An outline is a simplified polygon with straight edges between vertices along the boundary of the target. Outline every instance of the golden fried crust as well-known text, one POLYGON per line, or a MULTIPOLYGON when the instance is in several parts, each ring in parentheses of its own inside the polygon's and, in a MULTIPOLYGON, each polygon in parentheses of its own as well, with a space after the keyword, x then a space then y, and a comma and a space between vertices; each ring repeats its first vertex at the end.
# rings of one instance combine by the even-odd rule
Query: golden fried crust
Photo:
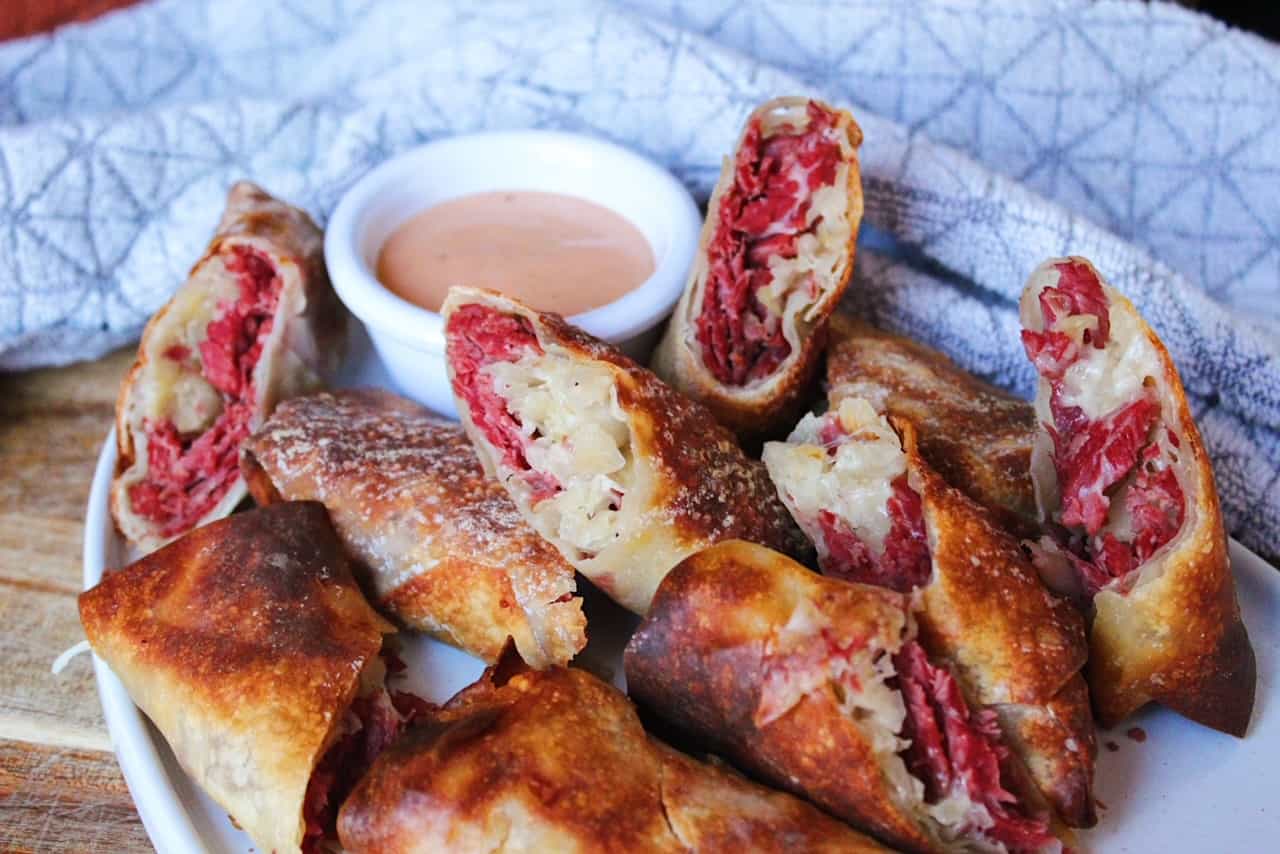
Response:
POLYGON ((198 529, 124 569, 107 574, 97 586, 79 596, 80 617, 94 652, 112 668, 132 697, 162 733, 185 770, 251 835, 261 850, 296 851, 303 837, 302 804, 314 765, 336 735, 334 728, 355 695, 362 669, 377 658, 385 634, 393 630, 364 601, 321 504, 297 501, 239 514, 198 529))
POLYGON ((837 127, 846 134, 853 153, 847 157, 850 236, 844 260, 833 281, 822 283, 822 294, 811 309, 795 319, 798 344, 769 379, 746 387, 727 386, 719 381, 703 364, 696 340, 696 326, 708 272, 707 252, 720 220, 720 199, 733 185, 736 154, 753 119, 778 109, 808 102, 803 98, 777 98, 762 105, 748 118, 733 155, 725 159, 719 180, 709 202, 700 241, 699 254, 684 291, 652 359, 655 372, 681 392, 705 405, 721 423, 732 429, 748 447, 754 447, 765 439, 784 437, 807 406, 825 347, 827 321, 847 288, 854 263, 857 234, 863 210, 863 193, 857 149, 862 143, 862 132, 850 113, 822 105, 838 115, 837 127))
POLYGON ((832 690, 811 691, 786 713, 762 727, 755 723, 766 680, 765 648, 803 603, 829 619, 836 632, 867 639, 893 652, 900 646, 906 622, 906 597, 891 591, 824 578, 770 550, 741 541, 716 545, 686 559, 662 581, 649 614, 629 642, 624 658, 630 694, 715 751, 767 782, 806 797, 829 812, 867 830, 894 846, 911 850, 929 850, 931 842, 913 818, 896 804, 870 745, 858 726, 839 708, 832 690))
MULTIPOLYGON (((631 430, 631 452, 651 475, 652 484, 640 524, 589 562, 569 560, 576 568, 623 606, 643 615, 660 580, 681 558, 708 545, 733 538, 757 542, 793 556, 805 557, 812 549, 781 501, 763 463, 746 456, 731 435, 705 408, 673 390, 652 373, 610 345, 567 323, 560 315, 537 311, 491 290, 454 287, 443 309, 446 319, 463 304, 476 303, 528 320, 544 351, 606 366, 613 375, 618 401, 631 430)), ((489 474, 495 471, 489 441, 474 428, 466 400, 456 399, 462 423, 489 474)))
POLYGON ((697 761, 651 738, 650 744, 660 759, 663 809, 671 829, 687 850, 703 852, 755 851, 782 854, 799 851, 812 852, 881 852, 887 849, 799 799, 757 785, 726 769, 697 761))
POLYGON ((1019 731, 1011 734, 1011 742, 1047 799, 1070 826, 1089 826, 1097 819, 1092 807, 1091 784, 1096 756, 1096 743, 1081 671, 1088 654, 1082 616, 1067 602, 1049 593, 1014 539, 995 524, 981 506, 944 481, 920 456, 913 424, 901 418, 893 419, 907 453, 910 483, 921 494, 934 569, 929 584, 922 589, 923 607, 916 613, 921 641, 931 655, 950 661, 970 700, 1018 721, 1019 731))
POLYGON ((585 645, 585 618, 575 591, 574 571, 556 549, 528 527, 502 486, 486 476, 460 425, 435 418, 419 405, 382 390, 347 390, 287 400, 243 447, 242 468, 256 501, 319 500, 327 506, 340 539, 359 563, 360 575, 376 604, 409 627, 432 634, 487 661, 495 661, 510 636, 522 657, 534 668, 566 663, 585 645))
POLYGON ((353 854, 454 851, 554 851, 645 852, 720 851, 720 844, 741 843, 748 850, 784 851, 793 843, 833 851, 877 850, 873 843, 800 802, 700 764, 647 737, 631 704, 619 692, 582 670, 554 668, 545 671, 519 673, 501 685, 493 670, 439 711, 429 725, 384 753, 343 806, 338 823, 342 844, 353 854))
MULTIPOLYGON (((1189 459, 1190 483, 1181 484, 1189 502, 1183 530, 1140 569, 1137 584, 1125 595, 1107 587, 1095 597, 1088 678, 1095 710, 1103 726, 1112 726, 1147 703, 1154 700, 1199 723, 1239 737, 1246 733, 1253 706, 1256 682, 1256 662, 1238 604, 1211 464, 1192 416, 1176 366, 1154 331, 1142 320, 1142 326, 1162 364, 1165 423, 1179 435, 1179 454, 1189 459)), ((1130 301, 1108 287, 1113 309, 1138 314, 1130 301)))
POLYGON ((829 405, 834 408, 845 398, 864 398, 880 412, 910 420, 918 428, 920 453, 947 481, 995 514, 998 522, 1019 537, 1039 536, 1036 501, 1030 473, 1030 455, 1037 428, 1033 405, 969 374, 941 353, 907 338, 879 330, 840 311, 831 317, 831 337, 826 372, 829 405))
MULTIPOLYGON (((318 387, 325 378, 336 370, 345 349, 347 313, 330 284, 323 258, 323 233, 305 212, 277 199, 250 182, 240 180, 229 189, 225 211, 204 256, 195 264, 181 290, 204 287, 196 277, 209 262, 236 246, 249 246, 267 255, 283 281, 271 332, 253 374, 255 393, 252 427, 257 427, 279 400, 318 387)), ((149 363, 161 358, 167 343, 158 339, 176 299, 176 295, 152 316, 142 334, 135 362, 120 386, 116 408, 117 464, 108 504, 118 530, 136 547, 149 552, 173 538, 162 537, 151 522, 132 512, 128 490, 145 469, 145 427, 142 409, 149 363)), ((238 481, 223 499, 195 524, 201 524, 228 515, 246 494, 246 486, 238 481)), ((215 317, 201 318, 207 326, 215 317)))

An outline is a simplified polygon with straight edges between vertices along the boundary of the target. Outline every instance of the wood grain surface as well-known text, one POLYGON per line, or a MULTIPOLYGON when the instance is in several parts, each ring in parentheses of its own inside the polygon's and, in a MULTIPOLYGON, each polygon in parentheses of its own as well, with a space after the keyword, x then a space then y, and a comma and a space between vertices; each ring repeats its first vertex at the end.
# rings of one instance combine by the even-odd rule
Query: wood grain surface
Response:
POLYGON ((75 599, 81 587, 83 518, 96 457, 112 421, 115 393, 133 355, 131 347, 99 361, 66 368, 0 376, 0 661, 0 825, 0 852, 62 852, 82 854, 125 854, 152 850, 117 765, 102 717, 89 657, 80 655, 57 678, 50 673, 50 664, 64 650, 83 639, 75 599))

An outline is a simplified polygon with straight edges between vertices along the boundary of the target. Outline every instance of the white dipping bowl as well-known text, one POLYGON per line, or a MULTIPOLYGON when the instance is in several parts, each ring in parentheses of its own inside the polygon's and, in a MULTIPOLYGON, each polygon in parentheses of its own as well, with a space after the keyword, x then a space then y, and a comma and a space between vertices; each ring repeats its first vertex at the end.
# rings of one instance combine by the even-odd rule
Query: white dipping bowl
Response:
POLYGON ((636 226, 652 248, 656 269, 646 281, 613 302, 567 319, 643 362, 656 342, 660 326, 677 302, 696 253, 701 223, 699 210, 685 187, 657 163, 611 143, 582 135, 545 131, 473 133, 433 142, 406 152, 376 167, 352 186, 338 203, 326 228, 324 252, 329 274, 341 300, 367 329, 373 345, 399 390, 442 414, 457 417, 446 371, 442 316, 404 300, 384 287, 375 276, 377 257, 388 238, 402 223, 429 207, 463 195, 500 190, 557 192, 609 207, 636 226))

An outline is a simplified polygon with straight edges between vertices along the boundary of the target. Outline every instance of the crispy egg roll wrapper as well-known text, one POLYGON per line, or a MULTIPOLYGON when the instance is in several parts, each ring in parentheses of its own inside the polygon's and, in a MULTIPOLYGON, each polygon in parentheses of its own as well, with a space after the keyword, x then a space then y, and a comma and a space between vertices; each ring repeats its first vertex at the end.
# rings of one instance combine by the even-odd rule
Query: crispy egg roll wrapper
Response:
POLYGON ((129 694, 165 738, 181 766, 264 851, 298 851, 304 833, 303 804, 314 767, 332 742, 368 671, 380 670, 383 639, 394 628, 374 612, 361 594, 321 504, 288 503, 236 515, 202 527, 124 569, 108 572, 99 584, 79 597, 80 618, 93 650, 121 680, 129 694))
MULTIPOLYGON (((785 433, 807 405, 822 357, 827 320, 847 287, 854 262, 856 239, 864 205, 857 149, 862 140, 861 131, 849 113, 806 98, 790 97, 767 101, 749 116, 733 155, 725 159, 720 178, 709 201, 698 254, 685 289, 653 358, 653 369, 676 389, 709 407, 716 417, 749 443, 785 433), (789 251, 795 254, 779 266, 769 263, 774 275, 765 290, 784 285, 782 292, 757 301, 755 286, 747 285, 746 305, 727 297, 728 307, 712 308, 707 301, 717 296, 711 256, 725 217, 747 218, 750 209, 763 207, 777 187, 734 190, 741 158, 750 158, 755 147, 799 130, 812 129, 815 115, 823 121, 836 164, 833 174, 812 190, 803 185, 796 196, 808 203, 804 217, 809 235, 799 239, 789 251), (730 327, 757 324, 753 309, 766 312, 786 343, 787 354, 770 370, 741 382, 722 379, 708 364, 699 322, 705 311, 724 311, 730 327), (742 311, 742 317, 727 316, 742 311)), ((753 336, 744 334, 744 339, 716 345, 713 352, 724 346, 728 360, 747 359, 753 336)), ((770 226, 769 233, 777 239, 777 226, 770 226)))
POLYGON ((559 667, 496 679, 498 666, 447 704, 429 724, 383 754, 343 807, 338 824, 342 841, 350 854, 409 854, 413 852, 675 852, 768 851, 874 852, 885 848, 799 800, 691 758, 647 736, 632 705, 622 694, 584 671, 559 667))
MULTIPOLYGON (((927 817, 915 780, 896 753, 906 743, 897 738, 904 712, 893 669, 883 662, 914 642, 915 628, 910 619, 911 596, 886 589, 823 577, 779 554, 752 544, 733 542, 716 545, 687 559, 663 581, 650 611, 626 648, 625 663, 629 691, 638 701, 757 778, 796 793, 902 851, 958 851, 966 840, 947 840, 938 825, 927 817), (853 668, 854 678, 843 684, 823 669, 826 656, 865 656, 865 669, 853 668), (874 699, 858 699, 852 712, 841 705, 852 694, 874 699), (777 707, 771 698, 780 689, 787 702, 777 707)), ((1050 812, 1014 756, 1008 762, 1013 792, 1045 816, 1050 812)), ((1069 831, 1054 823, 1051 830, 1068 841, 1069 831)))
MULTIPOLYGON (((1118 445, 1125 442, 1119 412, 1146 404, 1154 421, 1137 439, 1135 454, 1152 453, 1152 459, 1140 458, 1128 478, 1110 487, 1089 479, 1078 494, 1081 512, 1101 495, 1106 522, 1097 534, 1123 540, 1137 513, 1149 514, 1154 505, 1179 516, 1170 538, 1143 557, 1135 549, 1133 570, 1109 579, 1091 597, 1090 655, 1087 676, 1096 714, 1103 726, 1113 726, 1150 702, 1157 702, 1199 723, 1238 736, 1245 735, 1252 712, 1257 677, 1254 653, 1241 617, 1211 463, 1194 420, 1177 369, 1160 338, 1125 296, 1107 284, 1088 260, 1074 257, 1048 260, 1032 274, 1021 301, 1024 338, 1075 327, 1099 335, 1102 306, 1107 314, 1108 336, 1103 348, 1075 338, 1080 364, 1074 377, 1069 367, 1058 407, 1078 406, 1090 430, 1096 428, 1118 445), (1067 324, 1048 331, 1041 298, 1050 287, 1067 302, 1080 297, 1097 311, 1065 312, 1067 324), (1136 494, 1139 477, 1165 484, 1166 493, 1136 494)), ((1064 496, 1057 469, 1051 428, 1063 432, 1055 421, 1053 382, 1042 372, 1035 406, 1041 425, 1033 452, 1032 469, 1043 524, 1080 537, 1085 528, 1064 523, 1064 496)), ((1052 583, 1062 583, 1064 560, 1048 536, 1041 545, 1059 553, 1046 576, 1052 583)), ((1080 472, 1065 464, 1073 478, 1080 472)))
POLYGON ((375 605, 405 626, 427 633, 492 664, 512 638, 521 657, 535 668, 567 663, 586 643, 586 622, 575 589, 574 569, 525 522, 503 488, 485 474, 461 426, 433 416, 417 404, 382 390, 364 389, 321 393, 284 402, 244 447, 242 463, 253 498, 263 504, 279 500, 318 500, 326 505, 342 543, 358 561, 358 572, 375 605))
POLYGON ((915 614, 922 644, 930 655, 948 660, 971 701, 998 714, 1007 741, 1028 767, 1037 785, 1067 824, 1089 827, 1097 820, 1091 792, 1097 748, 1082 671, 1088 653, 1083 620, 1071 603, 1049 591, 1016 540, 999 526, 989 513, 931 468, 921 454, 914 423, 903 417, 882 417, 864 400, 845 399, 834 411, 802 420, 787 443, 769 443, 764 456, 783 499, 801 526, 818 545, 819 560, 827 574, 919 592, 915 614), (868 550, 870 564, 861 564, 843 537, 868 550), (869 544, 880 520, 888 520, 877 547, 869 544))
POLYGON ((461 421, 487 473, 503 484, 531 527, 558 547, 570 564, 625 608, 643 614, 661 578, 685 556, 715 542, 735 538, 756 541, 793 555, 806 555, 810 546, 791 520, 760 462, 749 458, 706 408, 684 397, 610 345, 588 335, 552 313, 538 312, 496 292, 454 287, 444 305, 450 375, 461 421))
POLYGON ((135 548, 148 552, 197 526, 229 514, 248 492, 236 465, 239 443, 259 426, 280 400, 315 389, 336 369, 345 348, 346 312, 331 287, 323 261, 323 234, 306 213, 275 198, 247 181, 231 186, 223 216, 204 255, 171 299, 148 321, 133 366, 121 386, 116 409, 117 466, 110 493, 110 508, 118 530, 135 548))

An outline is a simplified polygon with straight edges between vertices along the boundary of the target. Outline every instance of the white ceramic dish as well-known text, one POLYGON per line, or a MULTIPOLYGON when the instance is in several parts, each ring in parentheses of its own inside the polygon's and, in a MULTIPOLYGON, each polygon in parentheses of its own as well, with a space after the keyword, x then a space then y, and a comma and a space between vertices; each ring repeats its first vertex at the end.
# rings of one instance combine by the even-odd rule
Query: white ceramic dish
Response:
MULTIPOLYGON (((1274 850, 1280 833, 1280 808, 1275 805, 1275 792, 1280 791, 1280 579, 1280 573, 1233 540, 1231 554, 1245 619, 1257 656, 1259 682, 1253 722, 1244 741, 1205 729, 1166 711, 1151 708, 1113 732, 1101 732, 1096 792, 1104 808, 1099 828, 1079 834, 1084 852, 1237 852, 1274 850), (1138 744, 1124 732, 1139 726, 1148 737, 1138 744)), ((143 822, 157 851, 244 854, 253 850, 249 839, 182 772, 164 741, 135 706, 114 674, 95 656, 94 667, 112 743, 143 822)), ((475 679, 483 668, 478 660, 427 638, 405 636, 404 651, 412 689, 430 701, 442 701, 475 679)), ((84 555, 84 588, 95 586, 105 569, 125 563, 125 547, 113 529, 107 507, 108 488, 116 457, 114 435, 109 435, 100 455, 87 508, 84 555)), ((599 597, 586 595, 592 641, 578 661, 622 687, 620 654, 635 620, 599 597)), ((339 385, 389 385, 389 375, 358 329, 351 359, 339 385)))
POLYGON ((702 216, 686 188, 661 166, 622 147, 592 137, 550 131, 517 131, 470 134, 429 143, 385 162, 356 182, 337 205, 325 230, 325 261, 341 301, 364 323, 396 389, 446 415, 456 415, 445 372, 443 328, 440 316, 396 296, 378 282, 374 272, 380 248, 399 225, 427 207, 462 195, 493 190, 526 190, 565 193, 608 207, 636 225, 654 251, 655 271, 647 281, 616 301, 571 318, 576 325, 640 358, 652 349, 661 321, 670 313, 681 292, 696 251, 702 216))

